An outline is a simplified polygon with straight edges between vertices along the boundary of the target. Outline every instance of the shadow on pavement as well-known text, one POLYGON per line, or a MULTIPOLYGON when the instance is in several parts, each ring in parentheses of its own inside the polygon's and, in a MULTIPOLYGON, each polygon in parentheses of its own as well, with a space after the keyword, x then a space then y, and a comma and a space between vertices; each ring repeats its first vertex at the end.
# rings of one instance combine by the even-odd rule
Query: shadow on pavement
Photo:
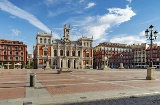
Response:
MULTIPOLYGON (((62 104, 63 105, 160 105, 160 95, 154 95, 150 96, 133 96, 122 98, 108 99, 104 100, 100 100, 85 102, 74 103, 62 104)), ((82 98, 82 100, 86 101, 87 100, 87 96, 86 98, 82 98)))

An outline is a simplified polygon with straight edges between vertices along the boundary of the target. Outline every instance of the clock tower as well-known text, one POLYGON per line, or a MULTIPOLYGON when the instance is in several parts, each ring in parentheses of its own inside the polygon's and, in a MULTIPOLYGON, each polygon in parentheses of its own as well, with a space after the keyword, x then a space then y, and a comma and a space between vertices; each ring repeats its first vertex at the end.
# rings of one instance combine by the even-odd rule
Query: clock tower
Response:
POLYGON ((64 36, 64 41, 70 41, 70 25, 68 26, 67 27, 65 23, 64 28, 64 34, 63 38, 64 36))

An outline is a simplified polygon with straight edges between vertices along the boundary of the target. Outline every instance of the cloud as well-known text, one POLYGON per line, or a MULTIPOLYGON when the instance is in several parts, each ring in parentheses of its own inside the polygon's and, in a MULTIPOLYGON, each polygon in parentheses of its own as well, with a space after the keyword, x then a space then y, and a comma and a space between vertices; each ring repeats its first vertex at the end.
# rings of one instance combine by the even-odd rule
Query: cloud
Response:
POLYGON ((31 14, 19 8, 11 3, 7 0, 1 0, 0 3, 0 9, 13 15, 28 21, 29 23, 38 28, 45 31, 46 32, 51 32, 51 30, 40 21, 34 16, 31 14))
POLYGON ((79 2, 82 3, 80 2, 84 2, 84 0, 80 0, 79 2))
POLYGON ((17 29, 11 29, 12 33, 12 36, 20 36, 18 35, 22 33, 17 29))
POLYGON ((103 40, 104 42, 104 38, 108 37, 108 33, 110 30, 112 28, 130 20, 131 20, 131 18, 137 14, 132 11, 132 8, 127 5, 126 8, 122 9, 123 8, 108 8, 108 13, 101 15, 86 17, 82 17, 72 18, 65 23, 69 23, 73 25, 71 26, 73 26, 80 30, 80 35, 78 34, 80 38, 82 34, 83 35, 84 35, 88 37, 92 37, 92 35, 94 39, 97 44, 102 41, 102 40, 99 40, 103 38, 103 40))
POLYGON ((59 4, 63 3, 67 4, 71 4, 72 0, 44 0, 44 3, 48 6, 52 6, 56 4, 56 5, 59 4))
POLYGON ((88 3, 87 7, 85 8, 87 9, 92 7, 96 5, 95 3, 88 3))
POLYGON ((60 0, 46 0, 44 1, 47 6, 59 3, 59 1, 62 1, 60 0))
POLYGON ((128 44, 128 45, 142 43, 146 43, 146 39, 139 36, 135 36, 133 35, 131 36, 122 36, 110 39, 110 42, 115 43, 119 43, 128 44))
POLYGON ((130 3, 133 1, 131 0, 125 0, 128 1, 130 3))
POLYGON ((138 34, 141 36, 145 36, 145 31, 142 31, 138 34))
POLYGON ((84 7, 85 7, 83 3, 77 2, 74 0, 61 0, 59 1, 53 1, 55 2, 50 4, 49 2, 50 5, 49 6, 47 5, 49 7, 48 14, 49 17, 54 17, 62 14, 63 16, 67 14, 67 16, 70 15, 72 15, 73 18, 73 14, 82 14, 84 11, 84 7), (62 5, 64 6, 61 6, 57 7, 57 4, 62 5), (50 11, 53 10, 55 11, 50 11), (56 6, 53 6, 54 5, 56 6))
POLYGON ((13 19, 17 17, 13 16, 10 16, 10 18, 14 18, 13 19))
POLYGON ((63 28, 53 28, 53 30, 63 30, 63 28))
POLYGON ((131 8, 127 6, 125 9, 117 8, 109 8, 108 11, 110 12, 101 16, 90 17, 86 17, 85 19, 80 21, 79 19, 75 24, 77 24, 78 23, 81 29, 87 36, 91 36, 93 35, 95 40, 99 39, 105 35, 107 35, 107 30, 115 26, 117 26, 125 22, 129 21, 132 17, 136 15, 131 9, 131 8))

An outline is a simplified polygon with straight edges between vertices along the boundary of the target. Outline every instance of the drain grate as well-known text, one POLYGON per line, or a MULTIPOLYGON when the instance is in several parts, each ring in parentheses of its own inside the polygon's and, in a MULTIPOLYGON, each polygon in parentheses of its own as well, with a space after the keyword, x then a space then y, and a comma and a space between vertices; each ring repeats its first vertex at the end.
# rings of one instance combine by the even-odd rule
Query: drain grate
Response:
POLYGON ((79 97, 82 99, 86 99, 88 97, 82 96, 84 97, 79 97))
POLYGON ((23 105, 32 105, 32 102, 23 102, 23 105))

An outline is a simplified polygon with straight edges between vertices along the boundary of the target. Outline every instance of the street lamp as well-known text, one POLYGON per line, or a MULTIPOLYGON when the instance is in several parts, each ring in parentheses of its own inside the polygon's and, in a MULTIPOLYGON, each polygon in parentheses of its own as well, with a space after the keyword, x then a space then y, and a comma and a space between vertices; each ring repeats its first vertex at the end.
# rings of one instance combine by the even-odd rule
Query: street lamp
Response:
POLYGON ((157 40, 156 39, 158 33, 159 32, 155 31, 153 36, 153 34, 152 31, 153 33, 153 27, 155 27, 151 25, 150 28, 149 26, 150 31, 147 29, 146 28, 145 34, 147 39, 151 41, 150 44, 150 64, 148 68, 147 69, 147 75, 146 79, 149 80, 155 80, 154 74, 155 68, 154 66, 153 68, 153 61, 152 54, 153 53, 152 50, 153 52, 152 48, 153 40, 157 40), (150 36, 149 34, 150 33, 150 36))
POLYGON ((123 69, 124 68, 123 65, 122 60, 123 54, 121 52, 120 57, 120 67, 118 68, 123 69))
POLYGON ((152 51, 153 40, 157 40, 156 39, 158 32, 156 30, 154 33, 154 37, 152 33, 153 31, 153 27, 155 27, 151 25, 150 28, 149 26, 150 31, 148 29, 146 29, 145 34, 147 39, 151 41, 150 44, 150 62, 149 67, 153 67, 153 60, 152 56, 153 50, 152 51), (150 36, 149 33, 149 31, 150 32, 150 36))
POLYGON ((123 55, 121 52, 120 57, 120 61, 121 59, 120 63, 122 63, 122 59, 123 55))

